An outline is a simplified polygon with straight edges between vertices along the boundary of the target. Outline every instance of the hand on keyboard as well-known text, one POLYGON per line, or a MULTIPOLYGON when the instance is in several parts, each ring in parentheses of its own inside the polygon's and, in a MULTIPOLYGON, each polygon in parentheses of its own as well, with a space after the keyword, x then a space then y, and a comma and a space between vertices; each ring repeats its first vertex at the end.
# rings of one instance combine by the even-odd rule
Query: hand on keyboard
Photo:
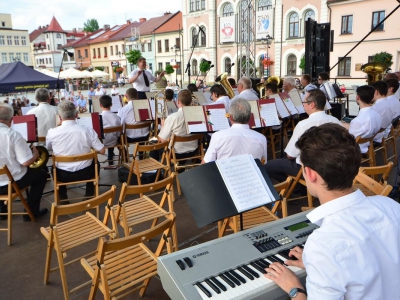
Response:
POLYGON ((302 258, 303 249, 297 246, 292 249, 291 249, 289 253, 289 257, 294 257, 294 259, 292 260, 286 260, 285 263, 286 265, 291 266, 295 266, 303 269, 305 268, 303 263, 302 258), (296 259, 298 260, 295 260, 296 259))
POLYGON ((300 281, 293 271, 281 264, 277 262, 274 263, 270 264, 270 266, 264 270, 268 273, 263 275, 265 276, 265 277, 273 281, 288 294, 290 290, 295 287, 304 289, 300 281))

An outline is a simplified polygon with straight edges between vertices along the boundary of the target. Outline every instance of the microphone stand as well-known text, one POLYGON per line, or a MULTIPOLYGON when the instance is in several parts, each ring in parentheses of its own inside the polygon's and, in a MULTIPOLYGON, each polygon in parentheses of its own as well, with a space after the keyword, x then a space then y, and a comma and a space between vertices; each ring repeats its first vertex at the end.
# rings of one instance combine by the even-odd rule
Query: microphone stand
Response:
POLYGON ((56 83, 57 94, 59 101, 60 99, 59 83, 59 78, 60 74, 63 64, 64 56, 66 51, 64 48, 63 52, 62 59, 58 75, 56 83))
POLYGON ((191 70, 191 65, 190 63, 192 55, 193 55, 194 49, 197 44, 198 38, 201 31, 202 31, 199 26, 199 30, 196 36, 195 42, 193 43, 187 65, 185 72, 186 73, 188 73, 188 84, 190 84, 191 70))

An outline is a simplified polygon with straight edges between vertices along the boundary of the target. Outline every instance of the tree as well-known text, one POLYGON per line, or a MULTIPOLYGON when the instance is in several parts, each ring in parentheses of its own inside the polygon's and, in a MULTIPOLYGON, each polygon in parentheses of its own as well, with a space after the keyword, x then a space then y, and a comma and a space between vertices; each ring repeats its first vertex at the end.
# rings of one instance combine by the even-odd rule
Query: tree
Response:
POLYGON ((372 61, 375 62, 383 63, 383 64, 387 65, 387 70, 384 71, 388 71, 393 63, 392 59, 393 57, 390 53, 386 52, 381 52, 379 53, 375 53, 377 54, 373 55, 372 61))
POLYGON ((98 21, 95 19, 88 19, 84 24, 84 31, 89 32, 93 32, 99 29, 98 21))
POLYGON ((130 64, 137 65, 137 62, 142 55, 140 51, 140 50, 135 49, 137 50, 131 50, 125 53, 127 60, 130 64))
POLYGON ((169 75, 170 79, 171 82, 171 73, 172 75, 175 71, 174 69, 171 65, 167 65, 165 71, 165 73, 169 75))
POLYGON ((299 67, 303 72, 304 73, 306 65, 305 67, 305 56, 303 56, 300 61, 299 67))

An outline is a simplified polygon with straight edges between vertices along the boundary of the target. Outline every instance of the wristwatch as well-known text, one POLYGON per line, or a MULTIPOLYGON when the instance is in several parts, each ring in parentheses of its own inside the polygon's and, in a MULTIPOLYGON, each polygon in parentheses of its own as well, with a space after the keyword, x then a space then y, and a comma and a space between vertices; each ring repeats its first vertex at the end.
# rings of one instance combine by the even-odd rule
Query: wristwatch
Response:
POLYGON ((307 292, 304 290, 300 288, 292 288, 289 292, 289 294, 288 292, 289 297, 294 298, 299 294, 297 293, 305 293, 303 294, 307 295, 307 292))

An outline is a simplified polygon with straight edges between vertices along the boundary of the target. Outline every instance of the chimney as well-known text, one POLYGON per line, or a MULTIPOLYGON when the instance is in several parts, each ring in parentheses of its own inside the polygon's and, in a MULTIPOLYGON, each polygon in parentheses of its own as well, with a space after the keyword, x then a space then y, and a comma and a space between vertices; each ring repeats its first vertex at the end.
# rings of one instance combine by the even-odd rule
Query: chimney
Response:
POLYGON ((144 18, 139 18, 139 22, 141 23, 146 21, 148 19, 144 18))
POLYGON ((76 33, 77 31, 76 27, 75 29, 74 27, 72 30, 73 33, 76 33))
POLYGON ((39 26, 38 28, 40 31, 41 27, 41 26, 39 26))
POLYGON ((132 21, 128 20, 127 19, 126 24, 131 24, 131 22, 132 21))
POLYGON ((106 30, 110 29, 110 25, 105 24, 103 27, 104 30, 106 30))
POLYGON ((164 16, 171 14, 171 12, 166 12, 165 11, 164 16))

